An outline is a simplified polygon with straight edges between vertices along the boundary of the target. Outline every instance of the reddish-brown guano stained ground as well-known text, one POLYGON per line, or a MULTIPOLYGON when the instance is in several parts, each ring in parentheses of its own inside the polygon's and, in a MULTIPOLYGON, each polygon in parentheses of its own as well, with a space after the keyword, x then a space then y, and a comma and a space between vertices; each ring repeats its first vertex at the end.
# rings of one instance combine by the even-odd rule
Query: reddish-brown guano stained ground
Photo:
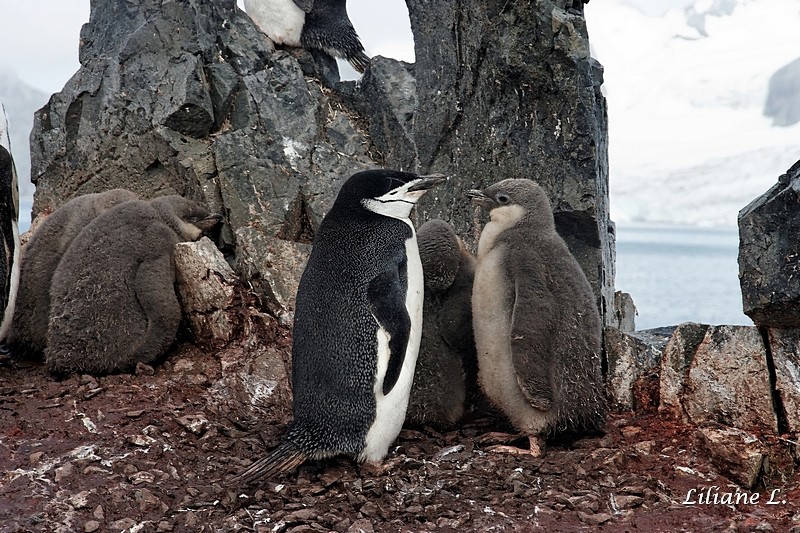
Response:
MULTIPOLYGON (((716 471, 690 427, 654 415, 613 414, 604 434, 550 445, 545 459, 488 452, 484 434, 506 428, 491 414, 473 414, 455 431, 441 433, 425 428, 403 430, 382 470, 360 466, 345 458, 300 467, 299 471, 237 491, 227 480, 279 441, 289 417, 288 405, 275 410, 272 418, 249 428, 214 400, 213 389, 223 375, 218 357, 186 346, 153 369, 143 366, 137 374, 102 377, 74 376, 60 381, 51 377, 40 364, 0 362, 0 532, 146 532, 467 531, 583 531, 638 532, 683 531, 800 531, 800 491, 791 464, 775 464, 756 505, 685 505, 689 490, 717 486, 719 493, 741 490, 716 471), (781 503, 766 504, 771 489, 781 503)), ((770 442, 787 454, 788 441, 770 442)), ((287 350, 286 336, 279 343, 287 350)))

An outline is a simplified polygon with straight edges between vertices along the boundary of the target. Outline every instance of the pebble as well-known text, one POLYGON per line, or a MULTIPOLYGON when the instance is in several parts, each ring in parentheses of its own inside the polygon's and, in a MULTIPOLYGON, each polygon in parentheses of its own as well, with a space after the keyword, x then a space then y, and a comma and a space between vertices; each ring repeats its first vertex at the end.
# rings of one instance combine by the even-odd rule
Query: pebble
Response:
POLYGON ((617 506, 620 509, 625 510, 640 506, 644 502, 643 498, 639 496, 629 495, 620 495, 615 498, 617 506))
POLYGON ((135 373, 136 375, 140 375, 153 376, 156 372, 152 366, 139 362, 136 364, 135 373))
POLYGON ((186 359, 181 359, 174 363, 173 371, 178 372, 183 372, 188 371, 193 369, 195 365, 193 361, 186 359))
POLYGON ((54 479, 57 483, 70 476, 73 474, 73 467, 72 463, 67 463, 62 466, 55 469, 54 474, 54 479))
POLYGON ((124 518, 112 522, 108 525, 109 531, 120 531, 129 530, 137 525, 134 519, 128 518, 124 518))
POLYGON ((177 418, 177 422, 186 429, 193 434, 198 435, 205 433, 209 426, 209 422, 203 415, 197 414, 195 415, 187 415, 177 418))
POLYGON ((347 530, 347 533, 374 533, 374 528, 372 522, 366 519, 361 519, 354 521, 347 530))
POLYGON ((93 517, 98 520, 103 520, 104 518, 104 510, 102 506, 103 505, 99 505, 94 509, 93 513, 93 517))
POLYGON ((138 447, 147 447, 157 442, 154 438, 144 435, 128 435, 125 439, 128 443, 138 447))
POLYGON ((147 483, 151 484, 155 482, 155 477, 151 472, 142 471, 134 474, 129 477, 130 482, 134 485, 138 485, 143 483, 147 483))
POLYGON ((300 509, 292 512, 284 517, 284 521, 289 522, 303 522, 312 520, 318 517, 318 511, 312 508, 307 508, 305 509, 300 509))
POLYGON ((165 520, 163 520, 158 523, 157 528, 157 532, 160 533, 164 533, 173 531, 174 529, 173 525, 169 522, 165 520))
POLYGON ((606 513, 596 513, 592 514, 578 511, 578 516, 580 520, 587 524, 592 525, 600 525, 612 519, 614 517, 610 514, 606 513))
POLYGON ((134 493, 134 499, 137 503, 140 511, 143 513, 159 510, 165 512, 169 508, 149 490, 145 488, 139 488, 134 493))
POLYGON ((645 441, 639 442, 633 445, 636 450, 643 455, 650 455, 652 452, 652 450, 656 443, 652 440, 648 440, 650 441, 645 441))
POLYGON ((88 499, 92 492, 93 491, 82 491, 76 494, 69 498, 69 503, 76 509, 83 509, 88 507, 89 505, 88 499))
POLYGON ((96 531, 100 528, 100 524, 98 521, 94 520, 90 520, 85 523, 84 527, 84 531, 87 533, 92 533, 96 531))
POLYGON ((29 464, 33 465, 39 462, 43 456, 45 454, 44 453, 40 451, 41 452, 35 452, 30 454, 29 457, 29 464))

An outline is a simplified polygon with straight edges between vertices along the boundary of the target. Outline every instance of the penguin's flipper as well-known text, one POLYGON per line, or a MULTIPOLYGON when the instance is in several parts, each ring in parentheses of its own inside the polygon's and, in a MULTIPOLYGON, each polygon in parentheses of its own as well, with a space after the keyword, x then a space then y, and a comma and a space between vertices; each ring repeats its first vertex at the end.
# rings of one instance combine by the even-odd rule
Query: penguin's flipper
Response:
POLYGON ((242 486, 259 479, 273 477, 281 473, 289 471, 303 463, 307 458, 306 454, 299 450, 295 445, 288 441, 284 441, 274 450, 265 457, 257 461, 236 477, 231 481, 237 486, 242 486))
POLYGON ((174 289, 175 271, 171 256, 172 238, 165 226, 159 224, 149 226, 147 241, 160 244, 159 248, 167 247, 162 254, 148 259, 139 264, 134 278, 135 295, 143 313, 147 320, 147 329, 134 353, 137 361, 146 362, 154 361, 164 354, 173 342, 181 320, 181 307, 174 289))
POLYGON ((406 294, 406 289, 400 278, 398 270, 389 270, 378 275, 370 281, 367 291, 367 297, 372 314, 380 326, 389 336, 389 360, 383 383, 383 394, 387 396, 398 380, 402 367, 410 335, 411 321, 405 304, 406 294))
POLYGON ((294 2, 300 9, 306 13, 309 13, 313 7, 314 3, 314 0, 294 0, 294 2))
POLYGON ((521 284, 515 279, 511 319, 511 332, 510 339, 513 366, 516 374, 518 384, 523 394, 534 408, 544 411, 551 409, 554 397, 550 379, 552 363, 548 358, 550 352, 546 349, 529 350, 531 343, 537 343, 546 346, 549 335, 547 329, 552 310, 545 305, 546 299, 536 297, 537 288, 542 290, 544 285, 538 285, 535 278, 530 278, 521 284))

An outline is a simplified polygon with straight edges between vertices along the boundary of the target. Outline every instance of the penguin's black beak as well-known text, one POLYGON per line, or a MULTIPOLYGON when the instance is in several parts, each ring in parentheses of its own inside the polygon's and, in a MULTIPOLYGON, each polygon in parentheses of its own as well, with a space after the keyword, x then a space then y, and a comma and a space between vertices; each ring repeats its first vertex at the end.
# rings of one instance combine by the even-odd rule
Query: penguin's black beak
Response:
POLYGON ((474 190, 474 189, 467 192, 468 197, 471 198, 472 202, 482 207, 490 210, 495 207, 495 203, 493 199, 485 194, 480 190, 474 190))
POLYGON ((418 176, 419 181, 417 182, 408 189, 409 192, 418 191, 426 191, 437 185, 438 185, 446 181, 446 176, 441 174, 431 174, 433 175, 418 176))

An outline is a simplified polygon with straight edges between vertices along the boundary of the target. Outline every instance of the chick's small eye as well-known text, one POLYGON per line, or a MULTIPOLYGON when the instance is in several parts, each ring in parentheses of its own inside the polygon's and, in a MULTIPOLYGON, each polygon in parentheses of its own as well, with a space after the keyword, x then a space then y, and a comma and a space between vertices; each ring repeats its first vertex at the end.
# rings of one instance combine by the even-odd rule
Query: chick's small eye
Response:
POLYGON ((498 194, 496 198, 497 201, 501 204, 505 204, 509 202, 509 198, 507 195, 503 194, 498 194))

